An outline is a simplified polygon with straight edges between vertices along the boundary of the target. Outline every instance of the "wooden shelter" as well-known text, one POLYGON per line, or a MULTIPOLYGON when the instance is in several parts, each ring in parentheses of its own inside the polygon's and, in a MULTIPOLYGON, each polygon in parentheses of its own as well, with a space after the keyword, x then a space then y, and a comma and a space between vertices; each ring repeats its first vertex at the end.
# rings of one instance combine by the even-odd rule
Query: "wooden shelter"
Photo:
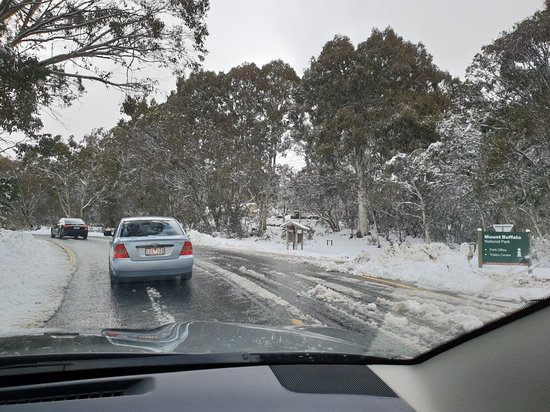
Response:
POLYGON ((301 250, 303 250, 304 244, 305 233, 312 229, 308 226, 292 220, 290 220, 281 225, 281 226, 286 233, 286 245, 288 250, 291 243, 293 250, 297 249, 299 244, 301 250))

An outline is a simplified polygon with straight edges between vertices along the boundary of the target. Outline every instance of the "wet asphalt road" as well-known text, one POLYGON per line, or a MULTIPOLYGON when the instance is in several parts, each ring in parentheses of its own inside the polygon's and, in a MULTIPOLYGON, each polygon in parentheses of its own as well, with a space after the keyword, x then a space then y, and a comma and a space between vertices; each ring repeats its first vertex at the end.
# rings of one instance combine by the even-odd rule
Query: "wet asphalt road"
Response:
POLYGON ((111 286, 108 273, 108 240, 91 237, 87 240, 57 239, 50 239, 72 250, 75 256, 75 265, 74 274, 61 306, 52 319, 47 323, 47 327, 64 328, 75 330, 96 330, 102 327, 147 328, 173 321, 206 320, 229 322, 245 322, 263 324, 280 324, 282 317, 287 325, 291 321, 283 310, 277 311, 242 290, 221 277, 204 270, 199 266, 202 255, 200 249, 195 248, 196 265, 194 269, 193 278, 189 281, 168 281, 124 283, 111 286))
POLYGON ((279 326, 309 324, 331 326, 365 334, 367 338, 385 347, 408 348, 407 352, 422 350, 451 333, 448 324, 429 321, 419 316, 409 316, 398 322, 392 322, 394 313, 399 310, 399 303, 412 299, 437 305, 442 312, 476 310, 476 316, 490 318, 498 307, 479 300, 411 289, 337 272, 328 272, 315 266, 282 258, 275 255, 194 246, 195 264, 191 281, 173 281, 139 282, 111 286, 108 273, 108 239, 90 237, 86 240, 62 239, 47 239, 63 246, 74 254, 74 273, 60 308, 45 326, 76 331, 97 331, 103 328, 152 328, 168 322, 178 321, 203 320, 279 326))
MULTIPOLYGON (((107 260, 108 239, 91 237, 86 240, 62 239, 50 239, 73 251, 75 259, 74 274, 61 306, 46 326, 85 330, 95 329, 99 326, 136 328, 157 326, 168 321, 207 320, 272 325, 286 325, 306 323, 316 323, 362 330, 361 325, 354 325, 354 318, 329 309, 322 303, 298 294, 309 290, 328 277, 337 278, 313 266, 290 262, 269 255, 247 254, 219 249, 194 247, 195 263, 193 277, 190 281, 166 281, 123 283, 112 286, 109 281, 107 260)), ((367 303, 374 300, 386 286, 373 284, 360 299, 367 303)), ((356 287, 358 282, 351 279, 337 281, 343 288, 347 286, 356 287)))

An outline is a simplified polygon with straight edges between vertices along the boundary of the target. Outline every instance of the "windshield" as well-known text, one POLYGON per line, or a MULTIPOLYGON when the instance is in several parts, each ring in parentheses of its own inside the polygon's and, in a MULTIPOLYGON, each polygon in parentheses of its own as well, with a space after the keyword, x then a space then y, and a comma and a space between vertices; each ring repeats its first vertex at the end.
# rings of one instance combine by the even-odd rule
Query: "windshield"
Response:
POLYGON ((0 355, 87 352, 251 353, 256 352, 357 354, 392 359, 412 359, 550 295, 550 2, 541 0, 486 0, 472 8, 471 2, 391 1, 194 0, 190 1, 118 0, 37 2, 3 1, 0 16, 0 323, 0 355))

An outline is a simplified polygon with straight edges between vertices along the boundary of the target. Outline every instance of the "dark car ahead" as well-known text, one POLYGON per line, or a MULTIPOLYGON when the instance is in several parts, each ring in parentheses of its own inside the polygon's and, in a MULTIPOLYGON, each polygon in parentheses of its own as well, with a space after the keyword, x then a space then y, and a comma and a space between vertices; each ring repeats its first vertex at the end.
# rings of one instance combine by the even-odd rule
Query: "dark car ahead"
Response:
POLYGON ((66 236, 74 237, 76 240, 79 236, 86 240, 88 236, 88 226, 82 219, 76 218, 61 218, 56 224, 52 226, 51 231, 51 238, 57 237, 61 239, 66 236))

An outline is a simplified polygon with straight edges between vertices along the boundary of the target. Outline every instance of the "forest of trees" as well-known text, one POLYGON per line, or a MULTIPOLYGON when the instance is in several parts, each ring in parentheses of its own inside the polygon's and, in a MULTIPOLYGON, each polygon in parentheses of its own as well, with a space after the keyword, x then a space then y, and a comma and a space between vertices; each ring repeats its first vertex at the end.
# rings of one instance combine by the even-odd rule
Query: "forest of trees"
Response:
MULTIPOLYGON (((514 223, 517 230, 529 228, 537 238, 550 236, 550 10, 549 6, 523 21, 478 52, 461 80, 438 68, 425 47, 405 40, 391 29, 373 30, 369 38, 355 45, 345 36, 334 36, 310 62, 302 76, 280 59, 261 66, 247 62, 226 72, 213 73, 191 64, 188 73, 178 72, 177 87, 162 104, 137 93, 126 99, 120 110, 125 115, 112 130, 95 129, 80 142, 71 137, 40 134, 31 110, 26 118, 0 116, 4 134, 19 130, 29 132, 33 139, 15 145, 14 156, 0 155, 0 227, 17 228, 50 223, 62 216, 82 217, 87 221, 111 225, 124 216, 142 214, 171 215, 197 230, 245 237, 250 229, 242 224, 249 203, 256 203, 255 233, 263 234, 267 217, 295 210, 318 215, 330 230, 353 229, 371 238, 417 236, 429 241, 458 242, 473 240, 478 227, 489 229, 493 223, 514 223), (306 162, 302 170, 294 170, 280 161, 290 149, 300 153, 306 162)), ((193 20, 198 31, 199 51, 206 29, 193 20)))

